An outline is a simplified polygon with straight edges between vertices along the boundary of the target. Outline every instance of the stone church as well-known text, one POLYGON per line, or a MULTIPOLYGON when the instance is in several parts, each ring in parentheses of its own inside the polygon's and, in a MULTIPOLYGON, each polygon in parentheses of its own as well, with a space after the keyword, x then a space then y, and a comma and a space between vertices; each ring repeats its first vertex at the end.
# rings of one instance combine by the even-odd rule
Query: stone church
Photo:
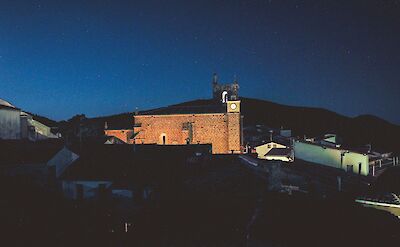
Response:
POLYGON ((212 82, 213 96, 213 100, 205 100, 198 104, 170 106, 153 110, 140 112, 133 117, 134 125, 133 132, 128 130, 122 130, 119 132, 115 130, 105 130, 107 136, 116 136, 128 143, 133 144, 148 144, 171 145, 198 144, 211 144, 213 154, 220 154, 241 153, 242 149, 242 119, 238 94, 239 85, 236 81, 231 84, 219 84, 215 74, 212 82))

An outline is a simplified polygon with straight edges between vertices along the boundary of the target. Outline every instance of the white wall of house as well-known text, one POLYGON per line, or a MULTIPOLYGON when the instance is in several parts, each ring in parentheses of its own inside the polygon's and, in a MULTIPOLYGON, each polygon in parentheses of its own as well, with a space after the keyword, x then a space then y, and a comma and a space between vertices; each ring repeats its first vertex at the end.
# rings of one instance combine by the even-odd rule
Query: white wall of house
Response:
POLYGON ((350 153, 345 153, 343 157, 343 169, 345 169, 347 168, 347 164, 348 165, 354 166, 352 168, 353 172, 358 174, 359 170, 359 167, 361 167, 361 174, 364 175, 368 175, 369 173, 369 159, 368 155, 352 152, 348 152, 350 153))
POLYGON ((47 166, 52 167, 54 166, 55 168, 56 177, 58 178, 72 162, 76 160, 79 156, 71 151, 65 147, 57 153, 49 162, 48 160, 47 166))
POLYGON ((349 169, 352 166, 353 173, 358 173, 359 165, 361 165, 361 175, 368 175, 369 171, 369 160, 368 155, 366 155, 345 150, 312 144, 299 141, 295 141, 293 146, 295 154, 295 158, 310 162, 328 166, 345 170, 349 169))
POLYGON ((260 159, 266 159, 265 155, 273 148, 287 148, 287 146, 274 142, 268 142, 270 143, 266 143, 259 146, 255 147, 256 152, 257 152, 259 160, 260 159))
POLYGON ((108 181, 74 181, 64 180, 62 183, 62 187, 64 196, 70 199, 78 199, 78 185, 82 185, 83 193, 83 199, 93 199, 97 198, 100 184, 105 184, 105 187, 109 189, 112 184, 112 182, 108 181))
POLYGON ((21 137, 20 116, 20 111, 16 109, 1 108, 0 111, 0 139, 20 139, 21 137))
POLYGON ((37 140, 41 140, 51 138, 58 138, 58 136, 57 136, 52 133, 51 132, 51 128, 33 119, 29 119, 28 117, 28 125, 35 129, 33 133, 30 133, 30 139, 37 140))

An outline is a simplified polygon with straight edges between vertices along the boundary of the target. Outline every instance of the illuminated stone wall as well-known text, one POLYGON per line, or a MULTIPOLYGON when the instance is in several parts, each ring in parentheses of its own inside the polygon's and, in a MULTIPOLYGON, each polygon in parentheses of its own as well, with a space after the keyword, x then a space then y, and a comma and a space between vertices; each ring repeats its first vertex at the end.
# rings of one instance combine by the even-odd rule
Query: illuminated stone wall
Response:
POLYGON ((132 135, 133 134, 133 130, 125 129, 121 130, 105 130, 105 135, 108 136, 114 136, 123 141, 129 144, 132 144, 133 142, 133 141, 129 139, 132 135))
POLYGON ((212 144, 213 154, 224 154, 233 152, 238 154, 241 150, 240 142, 241 140, 240 113, 212 113, 210 114, 185 114, 163 115, 140 115, 134 116, 135 126, 140 126, 134 128, 134 132, 138 133, 135 139, 136 144, 156 144, 177 145, 188 144, 212 144))

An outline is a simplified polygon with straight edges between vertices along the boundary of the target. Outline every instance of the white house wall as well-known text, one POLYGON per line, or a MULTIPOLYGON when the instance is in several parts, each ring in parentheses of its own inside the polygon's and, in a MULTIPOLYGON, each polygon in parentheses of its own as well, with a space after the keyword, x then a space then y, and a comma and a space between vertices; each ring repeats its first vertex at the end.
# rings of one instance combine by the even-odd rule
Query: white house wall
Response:
POLYGON ((29 125, 34 127, 35 131, 35 133, 33 133, 35 136, 30 137, 35 140, 39 140, 51 138, 57 138, 57 136, 52 133, 51 132, 51 128, 33 119, 28 119, 28 121, 29 125))
POLYGON ((20 116, 20 111, 18 110, 6 109, 0 109, 0 139, 20 139, 21 137, 20 116))
POLYGON ((275 148, 287 148, 286 146, 275 142, 270 142, 259 146, 255 147, 256 152, 257 152, 259 160, 260 159, 266 159, 265 155, 272 149, 275 148), (270 145, 270 147, 267 146, 270 145))
POLYGON ((77 185, 80 184, 83 186, 83 199, 93 199, 97 197, 98 195, 99 184, 105 184, 107 189, 108 188, 113 184, 109 181, 63 181, 63 190, 64 196, 70 199, 77 199, 78 194, 77 191, 77 185))
POLYGON ((358 173, 359 171, 359 163, 361 163, 361 174, 364 175, 368 175, 369 173, 369 159, 368 155, 361 154, 357 153, 350 152, 345 154, 343 158, 343 166, 345 170, 348 164, 349 165, 353 165, 353 171, 354 173, 358 173))
POLYGON ((361 154, 338 149, 328 147, 324 147, 317 145, 296 141, 295 140, 294 145, 295 158, 310 162, 316 163, 336 168, 340 168, 346 170, 348 165, 353 165, 353 172, 358 173, 358 168, 360 162, 361 164, 361 175, 368 175, 369 171, 369 167, 368 156, 361 154), (341 156, 342 152, 344 153, 343 160, 343 165, 341 162, 341 156))
POLYGON ((47 164, 49 166, 55 166, 56 177, 58 178, 72 162, 76 160, 79 156, 68 149, 64 147, 64 148, 57 153, 47 164))

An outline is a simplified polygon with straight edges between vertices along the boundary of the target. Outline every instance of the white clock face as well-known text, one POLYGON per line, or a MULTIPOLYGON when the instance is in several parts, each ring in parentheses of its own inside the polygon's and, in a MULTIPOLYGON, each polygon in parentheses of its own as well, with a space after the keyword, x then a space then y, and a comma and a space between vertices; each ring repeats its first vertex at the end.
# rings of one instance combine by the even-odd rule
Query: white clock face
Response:
POLYGON ((238 106, 234 103, 233 102, 230 106, 232 110, 235 110, 237 107, 238 106))

